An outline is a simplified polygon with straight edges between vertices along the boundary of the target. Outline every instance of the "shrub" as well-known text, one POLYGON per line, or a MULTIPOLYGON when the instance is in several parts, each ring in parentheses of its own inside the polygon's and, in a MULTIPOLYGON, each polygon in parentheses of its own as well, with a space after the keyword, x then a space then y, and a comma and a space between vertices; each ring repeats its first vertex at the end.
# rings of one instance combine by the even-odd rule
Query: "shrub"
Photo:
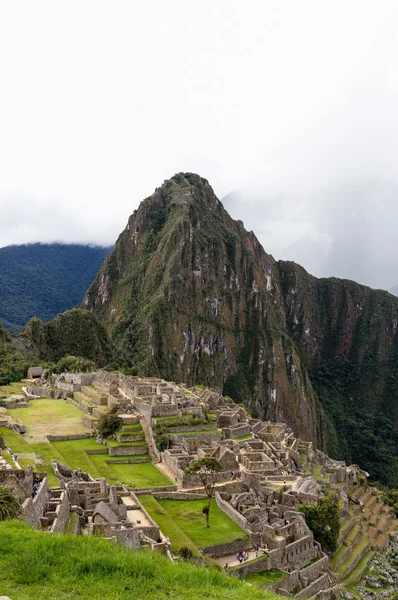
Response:
POLYGON ((18 501, 11 493, 7 488, 0 486, 0 521, 12 519, 18 519, 21 515, 22 509, 18 501))
POLYGON ((108 437, 114 434, 123 424, 123 420, 117 415, 116 408, 113 408, 107 413, 101 416, 99 420, 98 427, 98 433, 103 437, 108 437))
POLYGON ((160 435, 160 436, 156 438, 156 445, 159 451, 162 452, 167 449, 171 447, 172 443, 170 437, 167 435, 160 435))
POLYGON ((299 510, 303 513, 308 526, 314 534, 315 540, 319 542, 324 550, 335 551, 340 530, 340 511, 337 496, 326 496, 320 500, 319 506, 307 505, 303 505, 299 506, 299 510))
POLYGON ((193 558, 193 554, 192 550, 188 547, 186 546, 182 546, 180 549, 179 553, 181 557, 185 560, 190 560, 193 558))

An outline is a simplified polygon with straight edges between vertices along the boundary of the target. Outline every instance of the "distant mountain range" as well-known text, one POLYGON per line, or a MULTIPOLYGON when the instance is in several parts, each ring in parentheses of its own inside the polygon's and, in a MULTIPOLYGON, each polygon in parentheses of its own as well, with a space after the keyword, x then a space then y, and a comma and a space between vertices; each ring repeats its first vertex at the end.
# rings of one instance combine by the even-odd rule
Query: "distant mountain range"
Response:
POLYGON ((110 247, 97 247, 86 245, 63 244, 56 243, 52 244, 35 244, 8 246, 0 249, 0 320, 11 333, 16 333, 33 317, 38 317, 44 321, 49 321, 59 313, 70 309, 80 303, 88 287, 95 278, 107 254, 111 251, 110 247))

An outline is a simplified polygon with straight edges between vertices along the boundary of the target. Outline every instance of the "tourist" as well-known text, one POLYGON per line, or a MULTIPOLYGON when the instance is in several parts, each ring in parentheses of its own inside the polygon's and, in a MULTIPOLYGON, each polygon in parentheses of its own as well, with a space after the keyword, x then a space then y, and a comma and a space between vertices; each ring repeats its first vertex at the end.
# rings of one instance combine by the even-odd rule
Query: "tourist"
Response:
POLYGON ((235 473, 233 470, 231 473, 231 479, 234 479, 235 475, 235 473))
POLYGON ((229 567, 228 563, 227 562, 224 566, 224 570, 226 571, 229 567))

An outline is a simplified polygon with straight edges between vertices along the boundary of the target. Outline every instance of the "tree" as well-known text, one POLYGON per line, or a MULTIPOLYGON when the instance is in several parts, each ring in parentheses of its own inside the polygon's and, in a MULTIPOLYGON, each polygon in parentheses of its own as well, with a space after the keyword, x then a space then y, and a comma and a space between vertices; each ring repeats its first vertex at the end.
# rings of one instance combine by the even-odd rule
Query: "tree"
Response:
POLYGON ((102 415, 99 420, 98 427, 98 433, 103 437, 108 437, 114 434, 123 424, 123 420, 117 415, 116 408, 112 408, 108 413, 102 415))
POLYGON ((334 551, 336 548, 340 530, 340 511, 337 497, 333 495, 323 497, 320 501, 320 504, 316 506, 312 505, 303 505, 299 506, 299 510, 303 513, 307 524, 313 533, 315 540, 321 544, 323 550, 329 550, 334 551))
POLYGON ((7 488, 0 486, 0 521, 12 519, 17 519, 21 516, 22 510, 20 503, 18 501, 11 493, 7 488))
POLYGON ((210 528, 209 521, 211 501, 216 483, 216 474, 222 470, 222 465, 217 459, 210 457, 204 457, 195 461, 188 467, 184 470, 188 474, 198 474, 201 481, 204 487, 205 492, 208 498, 208 504, 204 507, 203 512, 206 516, 206 526, 210 528))

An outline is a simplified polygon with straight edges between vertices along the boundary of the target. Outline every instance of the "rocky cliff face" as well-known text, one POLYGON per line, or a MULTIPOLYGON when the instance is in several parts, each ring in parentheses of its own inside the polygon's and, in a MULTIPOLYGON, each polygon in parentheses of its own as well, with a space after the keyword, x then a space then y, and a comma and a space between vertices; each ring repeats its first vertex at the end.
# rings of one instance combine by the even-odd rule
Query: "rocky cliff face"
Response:
POLYGON ((241 222, 233 221, 214 194, 208 182, 193 174, 180 174, 168 181, 149 198, 144 201, 132 216, 84 300, 83 307, 93 311, 105 323, 113 338, 134 364, 147 374, 159 374, 168 379, 217 387, 249 406, 253 413, 263 417, 287 420, 297 433, 321 441, 323 436, 320 421, 321 410, 306 372, 286 331, 286 319, 280 286, 278 266, 270 255, 266 254, 253 233, 248 233, 241 222))
MULTIPOLYGON (((194 174, 177 174, 165 183, 135 211, 86 295, 82 307, 91 311, 104 323, 113 340, 130 362, 146 373, 193 384, 204 384, 222 389, 236 401, 245 403, 254 415, 289 422, 298 436, 312 440, 335 456, 360 461, 350 439, 356 427, 356 408, 369 411, 370 418, 357 441, 357 447, 365 437, 388 459, 389 469, 394 469, 395 424, 389 420, 391 435, 387 451, 382 451, 379 432, 383 420, 374 422, 375 415, 385 415, 396 420, 397 410, 394 370, 398 364, 397 348, 398 299, 351 282, 336 280, 317 280, 293 263, 278 263, 264 251, 254 234, 245 230, 242 223, 231 219, 207 181, 194 174)), ((380 479, 381 462, 375 461, 374 474, 380 479)))

